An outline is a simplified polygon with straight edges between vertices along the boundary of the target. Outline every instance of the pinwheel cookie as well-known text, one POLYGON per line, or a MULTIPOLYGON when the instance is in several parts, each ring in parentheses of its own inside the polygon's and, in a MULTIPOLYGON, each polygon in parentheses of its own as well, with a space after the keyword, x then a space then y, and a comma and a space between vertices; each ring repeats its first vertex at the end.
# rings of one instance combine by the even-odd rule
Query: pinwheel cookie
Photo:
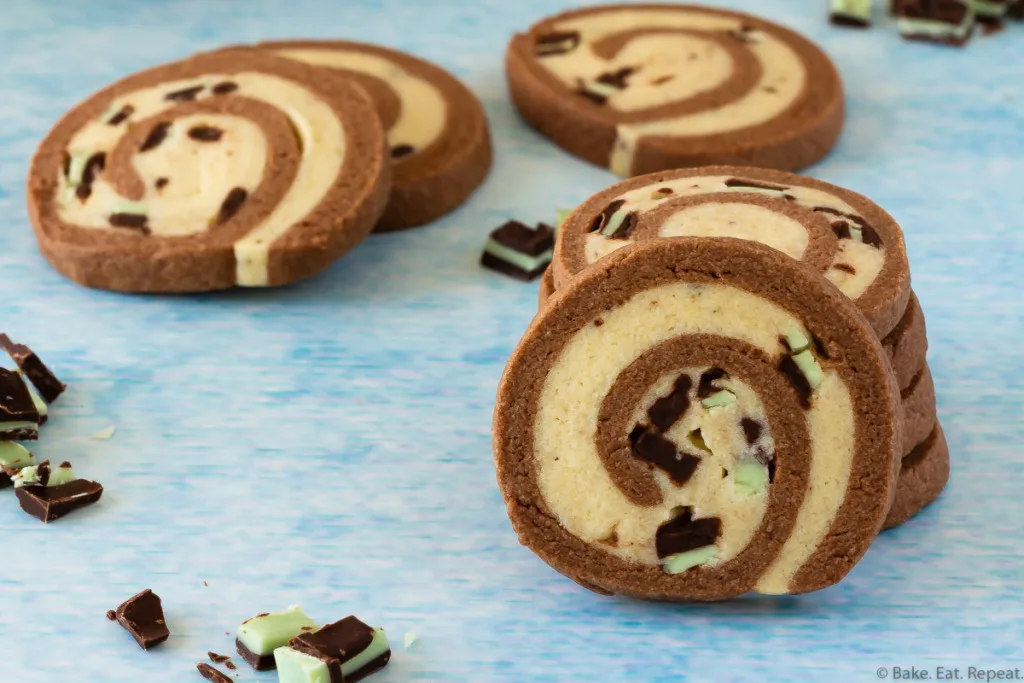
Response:
POLYGON ((595 590, 656 599, 713 600, 753 591, 772 594, 809 592, 839 582, 862 556, 881 527, 895 494, 902 439, 898 389, 881 344, 858 310, 813 268, 755 241, 700 237, 686 240, 650 240, 621 249, 576 276, 545 305, 510 358, 499 388, 494 421, 494 450, 499 482, 519 539, 557 570, 595 590))
POLYGON ((491 166, 492 152, 488 125, 481 103, 458 79, 440 67, 408 54, 378 46, 346 41, 290 41, 265 43, 257 46, 280 56, 329 69, 356 80, 371 96, 386 129, 394 172, 391 192, 385 212, 376 226, 377 232, 419 226, 434 220, 461 205, 485 178, 491 166))
POLYGON ((525 120, 564 149, 623 177, 667 169, 710 164, 741 164, 795 171, 824 157, 836 143, 844 118, 843 87, 834 65, 818 47, 790 30, 750 15, 699 6, 643 4, 582 8, 546 18, 512 39, 507 51, 506 70, 513 102, 525 120))
POLYGON ((353 81, 320 69, 255 50, 231 49, 197 56, 135 74, 95 94, 66 115, 47 136, 32 161, 28 192, 29 212, 43 253, 56 269, 78 283, 93 287, 132 292, 182 292, 279 285, 317 274, 361 240, 382 214, 391 181, 384 131, 369 97, 353 81))

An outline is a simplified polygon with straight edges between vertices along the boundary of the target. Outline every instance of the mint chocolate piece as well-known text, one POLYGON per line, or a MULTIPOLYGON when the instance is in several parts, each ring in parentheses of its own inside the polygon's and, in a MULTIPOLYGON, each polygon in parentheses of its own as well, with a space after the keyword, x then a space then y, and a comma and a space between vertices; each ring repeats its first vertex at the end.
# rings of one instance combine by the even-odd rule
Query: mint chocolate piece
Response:
POLYGON ((316 658, 327 664, 330 671, 330 659, 339 662, 345 683, 354 683, 383 668, 390 661, 391 651, 383 629, 373 629, 352 615, 312 633, 305 633, 293 638, 289 644, 289 648, 299 653, 316 658))
POLYGON ((971 0, 894 0, 893 10, 898 19, 898 26, 902 36, 908 39, 941 42, 960 47, 967 42, 974 27, 976 14, 971 0))
POLYGON ((317 629, 317 624, 303 612, 300 606, 294 605, 286 610, 274 613, 262 613, 242 623, 238 630, 236 640, 236 648, 241 658, 257 670, 272 670, 276 667, 274 652, 279 648, 286 646, 291 639, 305 632, 311 632, 317 629))
POLYGON ((538 223, 537 228, 532 228, 518 221, 510 220, 492 232, 487 242, 481 260, 482 266, 524 281, 529 281, 541 275, 552 259, 553 255, 555 229, 544 223, 538 223))
POLYGON ((15 441, 36 440, 38 436, 38 425, 41 418, 28 388, 20 374, 0 367, 0 441, 15 441))
POLYGON ((118 607, 115 613, 117 621, 126 629, 145 651, 166 641, 170 635, 162 609, 161 599, 148 588, 128 600, 118 607))
POLYGON ((15 343, 5 334, 0 334, 0 348, 7 352, 26 378, 27 377, 45 401, 52 404, 64 391, 66 387, 28 346, 15 343))
POLYGON ((870 25, 873 6, 873 0, 831 0, 831 7, 830 20, 833 25, 858 28, 866 28, 870 25))

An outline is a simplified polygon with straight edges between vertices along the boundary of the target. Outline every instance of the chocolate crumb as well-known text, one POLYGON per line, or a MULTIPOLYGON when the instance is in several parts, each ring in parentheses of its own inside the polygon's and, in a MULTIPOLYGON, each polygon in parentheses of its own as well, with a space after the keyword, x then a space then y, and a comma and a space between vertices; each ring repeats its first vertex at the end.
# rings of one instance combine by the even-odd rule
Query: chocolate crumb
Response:
POLYGON ((207 581, 205 579, 203 582, 204 587, 208 587, 209 585, 207 581))
POLYGON ((674 385, 672 393, 655 401, 646 413, 652 425, 661 432, 667 432, 685 413, 690 405, 689 393, 692 387, 692 379, 689 374, 683 373, 677 379, 674 385))
POLYGON ((236 670, 237 668, 235 664, 229 660, 224 662, 225 667, 229 669, 230 670, 236 670))
POLYGON ((662 76, 650 81, 650 85, 660 85, 668 82, 674 79, 674 75, 668 74, 663 76, 662 76))
POLYGON ((134 229, 148 235, 150 231, 148 227, 148 218, 145 214, 133 213, 114 213, 109 216, 109 222, 111 226, 134 229))
POLYGON ((116 614, 114 610, 108 610, 106 613, 106 618, 111 621, 114 621, 116 618, 116 614))
POLYGON ((856 274, 856 271, 854 267, 850 265, 840 263, 833 266, 836 270, 838 270, 852 274, 856 274))
POLYGON ((121 109, 108 120, 107 124, 111 126, 116 126, 125 121, 134 111, 134 107, 131 105, 124 105, 121 109))
POLYGON ((231 679, 225 674, 205 663, 198 663, 196 666, 198 671, 205 679, 214 683, 233 683, 231 679))
POLYGON ((247 198, 248 194, 244 188, 236 187, 231 190, 226 197, 221 206, 217 221, 219 223, 223 223, 230 219, 240 208, 247 198))
POLYGON ((603 326, 604 322, 605 321, 601 318, 597 318, 594 322, 595 327, 599 327, 603 326))
POLYGON ((197 96, 205 87, 201 85, 198 85, 169 93, 165 96, 165 100, 180 102, 190 101, 195 100, 197 96))
POLYGON ((412 154, 415 150, 413 146, 406 144, 398 144, 390 149, 391 158, 396 159, 405 157, 412 154))
POLYGON ((223 134, 223 130, 212 126, 199 125, 189 128, 188 135, 191 139, 202 142, 214 142, 220 140, 223 134))
POLYGON ((155 188, 160 189, 164 188, 169 182, 169 179, 165 177, 159 177, 155 182, 155 188))
POLYGON ((849 224, 845 221, 837 221, 831 223, 831 227, 837 238, 842 239, 850 239, 851 233, 849 224))
POLYGON ((229 81, 224 81, 214 86, 211 90, 213 94, 218 95, 226 94, 234 91, 238 89, 238 85, 236 83, 229 81))
POLYGON ((164 141, 171 126, 171 122, 160 122, 153 127, 149 134, 143 142, 139 149, 140 152, 145 152, 157 147, 164 141))

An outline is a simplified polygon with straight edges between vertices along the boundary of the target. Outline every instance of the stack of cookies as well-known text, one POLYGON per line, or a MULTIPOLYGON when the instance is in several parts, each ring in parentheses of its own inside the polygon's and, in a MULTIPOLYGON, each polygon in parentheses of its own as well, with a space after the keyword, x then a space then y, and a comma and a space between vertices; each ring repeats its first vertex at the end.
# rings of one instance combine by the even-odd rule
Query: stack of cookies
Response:
POLYGON ((823 182, 785 172, 736 166, 714 166, 655 173, 626 180, 594 195, 565 218, 557 237, 552 264, 542 279, 540 311, 507 364, 495 409, 494 446, 499 481, 519 539, 555 568, 593 591, 659 599, 713 600, 755 591, 773 595, 822 589, 841 580, 860 559, 880 530, 902 523, 937 497, 948 478, 948 450, 937 418, 923 313, 912 289, 902 230, 891 216, 866 197, 823 182))
POLYGON ((488 125, 478 99, 453 76, 433 64, 394 50, 360 43, 292 41, 222 49, 136 73, 98 92, 66 114, 44 139, 32 162, 28 193, 30 215, 43 255, 64 275, 85 286, 129 292, 187 292, 281 285, 317 274, 355 246, 371 232, 421 226, 458 207, 484 179, 492 163, 488 125))

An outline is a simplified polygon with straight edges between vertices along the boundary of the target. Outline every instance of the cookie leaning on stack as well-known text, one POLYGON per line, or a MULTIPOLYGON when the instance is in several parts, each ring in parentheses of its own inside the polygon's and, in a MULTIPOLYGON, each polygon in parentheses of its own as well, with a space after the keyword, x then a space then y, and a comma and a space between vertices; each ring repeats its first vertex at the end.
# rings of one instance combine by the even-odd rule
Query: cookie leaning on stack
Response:
POLYGON ((933 501, 944 488, 949 472, 948 450, 937 418, 934 385, 926 362, 927 342, 924 313, 910 288, 910 274, 901 228, 886 212, 864 196, 833 185, 799 175, 763 169, 719 166, 651 174, 621 182, 591 197, 567 217, 559 233, 552 266, 541 280, 540 303, 552 292, 605 255, 632 243, 671 237, 700 236, 731 236, 763 242, 819 270, 856 304, 876 332, 888 356, 900 388, 904 430, 904 475, 895 503, 886 522, 887 528, 901 523, 933 501))

